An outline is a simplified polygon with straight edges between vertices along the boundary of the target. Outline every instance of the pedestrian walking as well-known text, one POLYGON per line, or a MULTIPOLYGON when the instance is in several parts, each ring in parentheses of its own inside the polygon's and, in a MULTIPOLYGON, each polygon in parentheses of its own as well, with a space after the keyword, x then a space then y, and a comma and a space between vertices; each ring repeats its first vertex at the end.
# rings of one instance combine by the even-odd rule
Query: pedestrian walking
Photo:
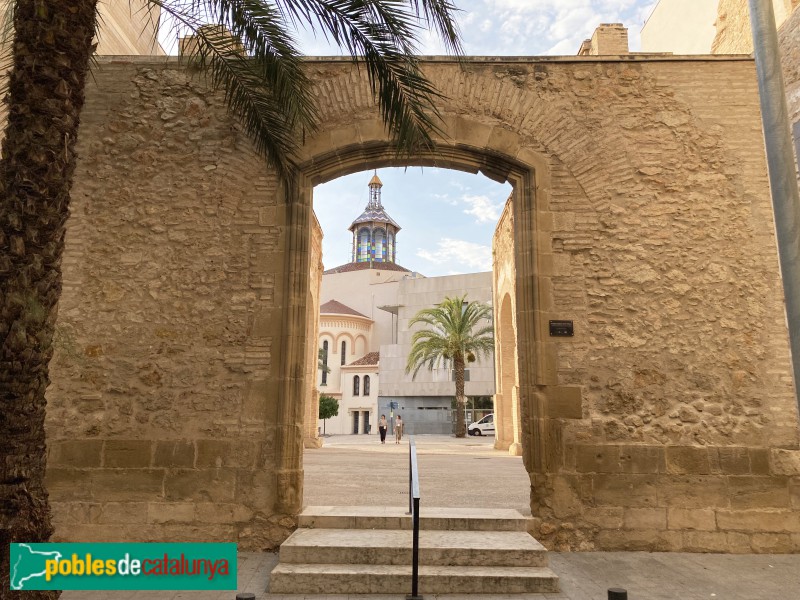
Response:
POLYGON ((382 414, 379 423, 379 430, 381 442, 384 445, 388 428, 388 425, 385 414, 382 414))
POLYGON ((399 444, 402 438, 403 432, 403 423, 402 419, 400 415, 398 415, 395 424, 395 428, 396 444, 399 444))

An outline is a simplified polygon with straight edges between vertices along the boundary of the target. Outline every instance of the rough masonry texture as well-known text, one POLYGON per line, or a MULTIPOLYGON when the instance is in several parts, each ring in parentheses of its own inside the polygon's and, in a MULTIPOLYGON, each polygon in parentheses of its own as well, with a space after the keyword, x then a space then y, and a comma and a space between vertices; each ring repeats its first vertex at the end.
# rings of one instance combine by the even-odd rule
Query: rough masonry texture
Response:
POLYGON ((307 410, 313 293, 312 186, 352 172, 392 165, 433 165, 483 173, 514 186, 505 229, 514 239, 504 242, 494 264, 511 260, 502 277, 516 342, 499 346, 517 361, 517 371, 502 388, 518 399, 519 445, 531 478, 535 535, 551 548, 790 552, 800 546, 800 448, 753 65, 749 58, 651 58, 630 56, 514 59, 426 60, 425 70, 446 96, 441 105, 445 132, 438 151, 400 160, 388 143, 364 74, 342 59, 308 60, 307 67, 318 88, 323 129, 304 140, 300 181, 289 196, 226 113, 221 99, 172 60, 101 60, 87 99, 65 259, 59 354, 54 364, 48 424, 50 444, 49 482, 60 540, 237 540, 245 547, 271 547, 281 541, 302 504, 302 456, 307 410), (549 338, 548 319, 573 319, 575 338, 549 338))

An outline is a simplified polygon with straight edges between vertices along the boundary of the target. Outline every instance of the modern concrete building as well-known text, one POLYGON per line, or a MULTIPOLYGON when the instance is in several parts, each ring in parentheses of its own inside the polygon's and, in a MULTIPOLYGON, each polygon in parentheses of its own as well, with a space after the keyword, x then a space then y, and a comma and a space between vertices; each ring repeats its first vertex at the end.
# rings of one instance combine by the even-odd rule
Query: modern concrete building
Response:
MULTIPOLYGON (((392 401, 396 404, 395 414, 403 416, 407 433, 452 433, 452 403, 455 393, 455 386, 452 368, 446 365, 432 371, 421 369, 415 378, 405 372, 406 362, 412 346, 412 337, 416 328, 409 327, 409 322, 420 310, 433 307, 448 297, 465 295, 468 302, 492 303, 492 272, 404 280, 399 283, 395 304, 379 307, 394 316, 397 324, 396 343, 381 345, 381 384, 378 402, 379 412, 389 414, 392 401)), ((493 358, 468 364, 465 376, 465 393, 469 397, 494 395, 494 371, 493 358)))

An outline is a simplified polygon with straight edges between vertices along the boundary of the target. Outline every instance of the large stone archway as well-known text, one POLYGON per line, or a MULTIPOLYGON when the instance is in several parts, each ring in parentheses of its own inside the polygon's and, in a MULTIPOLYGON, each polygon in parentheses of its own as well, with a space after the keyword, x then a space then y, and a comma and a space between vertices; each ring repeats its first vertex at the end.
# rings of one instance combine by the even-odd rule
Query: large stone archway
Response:
POLYGON ((302 502, 302 462, 313 306, 312 192, 315 184, 355 171, 391 165, 436 165, 484 174, 514 187, 510 210, 512 317, 516 345, 521 444, 531 486, 537 536, 550 547, 781 551, 797 549, 798 432, 752 60, 744 58, 629 57, 427 60, 424 68, 441 90, 442 135, 437 152, 400 158, 391 150, 363 72, 339 58, 307 61, 320 100, 322 127, 302 145, 301 175, 291 194, 281 186, 225 111, 221 98, 171 60, 101 60, 87 98, 64 264, 64 293, 59 313, 65 337, 54 363, 48 420, 50 455, 49 484, 61 536, 80 530, 83 540, 236 540, 246 547, 272 547, 287 533, 302 502), (575 336, 550 336, 550 320, 573 320, 575 336))

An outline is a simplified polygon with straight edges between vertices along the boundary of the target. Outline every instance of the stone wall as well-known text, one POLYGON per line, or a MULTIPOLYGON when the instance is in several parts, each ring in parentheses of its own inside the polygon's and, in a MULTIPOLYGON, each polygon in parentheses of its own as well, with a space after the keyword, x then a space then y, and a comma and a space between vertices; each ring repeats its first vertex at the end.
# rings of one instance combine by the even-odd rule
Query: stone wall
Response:
POLYGON ((800 177, 800 11, 795 10, 791 17, 782 25, 779 31, 779 40, 781 47, 781 60, 787 97, 788 113, 794 139, 795 155, 799 179, 800 177))
MULTIPOLYGON (((715 54, 750 54, 753 50, 753 43, 749 12, 748 0, 719 0, 716 24, 717 33, 712 43, 711 52, 715 54)), ((772 0, 776 24, 779 28, 800 4, 800 0, 772 0)))
MULTIPOLYGON (((310 256, 309 254, 310 272, 307 311, 307 318, 306 329, 309 333, 309 340, 319 340, 320 312, 320 293, 324 268, 322 260, 322 247, 323 231, 315 215, 311 221, 310 256)), ((304 421, 304 448, 318 448, 322 446, 322 439, 319 435, 318 425, 319 405, 319 393, 317 388, 318 366, 318 344, 314 343, 307 344, 305 369, 306 403, 304 421)))
POLYGON ((250 548, 274 547, 294 522, 276 513, 277 413, 276 387, 283 290, 282 218, 277 184, 234 121, 227 117, 222 99, 188 76, 175 62, 145 62, 103 60, 90 81, 82 122, 79 156, 63 263, 64 283, 48 408, 49 467, 47 476, 57 530, 56 539, 114 541, 237 541, 250 548))
POLYGON ((309 325, 313 185, 354 171, 405 164, 456 168, 513 183, 514 315, 523 458, 531 477, 535 534, 551 548, 782 551, 800 547, 800 454, 797 419, 752 60, 744 58, 682 58, 629 56, 521 59, 426 60, 425 69, 442 91, 442 126, 447 135, 436 152, 401 160, 390 146, 363 73, 343 59, 308 60, 323 125, 301 148, 301 180, 288 199, 213 93, 187 76, 175 61, 102 63, 88 96, 64 267, 65 283, 48 421, 51 493, 61 539, 239 540, 245 547, 269 547, 281 539, 302 504, 302 451, 306 414, 309 325), (574 320, 574 338, 550 338, 549 319, 574 320))
POLYGON ((519 378, 517 370, 518 361, 516 333, 516 270, 514 258, 514 239, 513 194, 506 202, 493 236, 492 246, 493 254, 493 287, 494 327, 496 340, 495 361, 495 392, 494 399, 495 425, 495 448, 499 450, 508 450, 511 455, 521 455, 523 450, 522 446, 521 409, 519 399, 519 378))

